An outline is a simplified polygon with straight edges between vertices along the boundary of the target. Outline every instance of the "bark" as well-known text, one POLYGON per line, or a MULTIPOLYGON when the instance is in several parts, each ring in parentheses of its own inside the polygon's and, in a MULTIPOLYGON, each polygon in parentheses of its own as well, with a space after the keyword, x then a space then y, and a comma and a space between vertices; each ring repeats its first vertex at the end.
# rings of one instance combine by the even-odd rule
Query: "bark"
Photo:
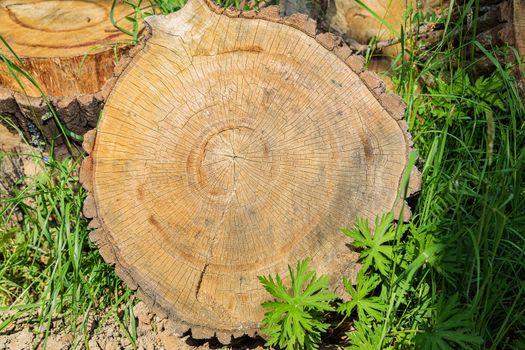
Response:
POLYGON ((513 0, 513 16, 512 18, 513 22, 513 26, 514 38, 517 49, 521 56, 525 56, 525 1, 521 0, 513 0))
POLYGON ((300 13, 309 14, 310 12, 311 6, 311 2, 304 0, 283 0, 278 4, 280 4, 281 14, 286 16, 290 15, 294 13, 300 13))

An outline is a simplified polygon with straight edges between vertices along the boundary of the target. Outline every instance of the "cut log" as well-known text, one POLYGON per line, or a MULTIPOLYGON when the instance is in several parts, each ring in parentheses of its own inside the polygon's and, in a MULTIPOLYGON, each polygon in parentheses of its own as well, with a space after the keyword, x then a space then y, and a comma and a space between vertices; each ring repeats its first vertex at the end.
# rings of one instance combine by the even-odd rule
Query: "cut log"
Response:
MULTIPOLYGON (((523 54, 525 50, 524 27, 525 4, 523 0, 480 0, 478 9, 476 27, 469 22, 474 14, 472 8, 466 17, 464 26, 457 30, 452 27, 451 35, 446 41, 456 45, 474 35, 474 28, 476 31, 475 36, 478 41, 487 48, 503 46, 507 44, 517 46, 518 50, 523 54)), ((327 8, 327 18, 329 25, 339 32, 345 35, 345 39, 352 44, 352 48, 358 52, 370 49, 366 45, 375 37, 381 42, 374 48, 389 57, 399 52, 399 38, 386 28, 384 24, 356 1, 336 0, 333 5, 327 8)), ((416 24, 404 20, 407 9, 406 5, 411 3, 412 8, 416 9, 415 1, 409 2, 385 0, 375 0, 364 3, 395 30, 400 31, 402 24, 407 32, 405 40, 414 39, 426 50, 442 40, 444 32, 444 22, 432 23, 424 23, 418 27, 409 28, 416 24)), ((425 14, 431 13, 446 18, 449 7, 449 1, 429 0, 419 2, 419 12, 425 14)), ((475 72, 479 74, 487 73, 493 70, 493 63, 479 50, 475 57, 475 72)), ((464 5, 462 2, 455 2, 451 14, 451 23, 458 21, 464 5)), ((508 55, 501 55, 500 62, 508 62, 513 59, 508 55)), ((416 10, 409 15, 413 16, 416 10)))
POLYGON ((515 43, 518 51, 520 55, 525 56, 525 0, 513 0, 514 11, 513 20, 513 25, 515 37, 515 43))
POLYGON ((217 337, 227 344, 232 337, 258 332, 264 312, 260 304, 269 297, 259 283, 256 276, 279 273, 287 281, 287 266, 304 257, 311 257, 313 266, 318 273, 332 276, 331 287, 337 290, 341 276, 356 275, 358 255, 347 247, 348 239, 339 232, 342 227, 351 227, 359 216, 371 220, 394 207, 412 143, 403 118, 405 106, 398 96, 385 93, 384 86, 375 74, 362 71, 362 58, 350 55, 350 49, 338 38, 330 34, 316 35, 308 18, 297 15, 281 18, 278 7, 263 8, 259 13, 225 10, 203 0, 191 0, 181 11, 164 17, 148 17, 151 36, 120 77, 109 97, 93 143, 93 134, 86 135, 86 149, 91 152, 82 169, 82 181, 90 191, 84 209, 96 229, 91 235, 107 262, 115 264, 116 272, 156 312, 166 314, 184 330, 190 328, 195 338, 217 337))
MULTIPOLYGON (((62 121, 68 129, 78 134, 82 134, 95 126, 107 91, 111 89, 111 79, 114 75, 117 58, 123 56, 130 46, 131 37, 116 29, 110 21, 111 0, 95 1, 87 0, 47 1, 27 0, 0 0, 0 34, 22 61, 24 66, 48 97, 62 121)), ((41 97, 40 91, 19 73, 18 77, 23 85, 23 90, 4 64, 0 65, 0 114, 11 117, 18 127, 23 130, 29 139, 35 135, 31 128, 38 130, 47 141, 55 139, 59 134, 53 118, 49 118, 48 109, 41 97)), ((124 20, 124 16, 129 15, 132 8, 119 1, 114 11, 114 18, 121 26, 129 30, 132 23, 124 20)), ((0 53, 18 65, 22 66, 6 45, 0 44, 0 53)))
MULTIPOLYGON (((371 38, 376 37, 380 40, 387 40, 394 37, 385 26, 366 9, 358 3, 353 0, 336 0, 328 6, 327 16, 330 25, 340 32, 362 44, 368 44, 371 38)), ((404 16, 406 8, 406 1, 379 0, 363 1, 369 8, 397 31, 400 31, 401 25, 404 25, 404 16)), ((415 5, 415 0, 411 2, 415 5)))
MULTIPOLYGON (((47 96, 73 96, 100 91, 105 82, 111 77, 115 63, 114 44, 118 42, 129 42, 130 37, 113 27, 109 19, 112 0, 94 2, 85 0, 67 1, 4 0, 0 4, 0 33, 18 56, 22 57, 25 65, 47 96)), ((12 90, 21 92, 20 87, 12 77, 4 71, 0 78, 1 85, 12 90)), ((120 2, 116 9, 116 16, 122 17, 130 12, 130 8, 120 2)), ((33 86, 27 82, 24 86, 26 92, 29 96, 40 97, 40 92, 33 86)), ((0 52, 14 59, 8 49, 2 45, 0 52)))

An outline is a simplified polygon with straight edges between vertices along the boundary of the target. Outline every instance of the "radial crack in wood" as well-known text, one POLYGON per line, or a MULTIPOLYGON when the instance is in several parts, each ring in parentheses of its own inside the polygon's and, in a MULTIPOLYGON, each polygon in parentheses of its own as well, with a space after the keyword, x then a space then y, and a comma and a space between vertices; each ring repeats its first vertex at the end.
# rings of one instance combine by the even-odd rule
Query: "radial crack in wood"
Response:
POLYGON ((287 266, 304 257, 310 257, 317 273, 331 276, 331 289, 341 290, 341 275, 354 278, 358 268, 357 255, 347 247, 349 242, 339 229, 353 226, 359 216, 374 221, 376 216, 393 208, 412 144, 402 117, 404 105, 395 97, 380 98, 384 93, 381 81, 374 75, 362 71, 362 60, 345 54, 344 44, 331 36, 311 36, 307 18, 295 15, 293 22, 275 15, 275 10, 269 8, 259 15, 236 13, 221 14, 222 10, 201 0, 190 0, 182 10, 168 16, 147 18, 153 34, 122 74, 108 100, 94 141, 85 143, 93 160, 86 162, 83 178, 93 195, 84 208, 89 216, 95 216, 97 232, 93 237, 104 249, 103 256, 116 265, 118 272, 156 312, 164 312, 182 328, 191 328, 194 338, 218 336, 222 339, 258 332, 264 312, 260 304, 269 297, 259 283, 257 276, 279 273, 288 282, 287 266))

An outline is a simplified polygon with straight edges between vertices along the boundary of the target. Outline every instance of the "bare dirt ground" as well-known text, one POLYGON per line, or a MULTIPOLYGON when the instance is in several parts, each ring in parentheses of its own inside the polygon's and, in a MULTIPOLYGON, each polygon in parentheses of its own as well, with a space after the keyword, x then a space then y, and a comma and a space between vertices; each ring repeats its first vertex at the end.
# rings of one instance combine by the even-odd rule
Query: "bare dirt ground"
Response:
POLYGON ((264 341, 261 339, 241 338, 229 346, 224 347, 216 339, 206 340, 200 340, 192 339, 189 334, 176 334, 171 323, 168 319, 161 319, 151 313, 143 302, 139 302, 133 309, 137 322, 137 341, 133 345, 120 329, 118 324, 103 314, 93 317, 89 320, 88 339, 82 335, 75 337, 70 328, 58 326, 52 329, 48 337, 46 347, 43 339, 44 335, 38 331, 38 325, 32 325, 23 319, 18 320, 0 335, 0 349, 19 350, 35 349, 60 350, 76 349, 105 350, 119 350, 136 348, 142 350, 169 350, 173 349, 190 350, 202 350, 227 348, 234 349, 263 349, 264 341), (109 319, 103 324, 105 318, 109 319))
MULTIPOLYGON (((265 349, 264 345, 265 341, 261 338, 253 338, 245 337, 237 339, 229 345, 221 345, 217 339, 201 340, 193 339, 189 333, 182 334, 176 334, 170 320, 160 318, 152 313, 143 302, 139 302, 133 309, 137 322, 137 341, 133 345, 120 329, 118 324, 112 319, 103 324, 105 317, 104 313, 90 319, 87 340, 82 334, 75 336, 68 327, 62 327, 58 326, 52 329, 45 346, 42 332, 38 332, 38 325, 32 325, 23 319, 18 320, 0 335, 0 350, 27 350, 31 349, 42 350, 68 350, 72 349, 111 350, 135 349, 142 350, 198 350, 229 349, 236 350, 247 349, 260 350, 265 349)), ((325 345, 320 347, 321 350, 340 350, 344 347, 332 345, 325 345)))
POLYGON ((0 124, 0 151, 5 154, 10 154, 14 156, 0 158, 0 193, 7 192, 10 190, 9 186, 13 186, 16 181, 25 176, 31 176, 36 174, 37 168, 31 160, 30 154, 34 151, 38 151, 25 144, 18 135, 13 134, 6 128, 0 124))

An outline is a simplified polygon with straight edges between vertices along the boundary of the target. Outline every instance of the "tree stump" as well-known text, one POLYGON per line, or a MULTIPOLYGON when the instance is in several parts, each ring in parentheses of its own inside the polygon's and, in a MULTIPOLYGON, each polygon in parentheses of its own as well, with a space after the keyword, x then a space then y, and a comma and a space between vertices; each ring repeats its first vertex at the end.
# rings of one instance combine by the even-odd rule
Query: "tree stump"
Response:
MULTIPOLYGON (((270 297, 259 284, 257 276, 278 273, 288 281, 287 265, 309 256, 318 273, 332 276, 332 287, 336 290, 342 276, 354 275, 358 267, 356 253, 351 251, 339 229, 352 226, 358 217, 373 219, 394 206, 412 143, 403 118, 405 106, 398 96, 385 93, 384 86, 374 73, 362 71, 362 58, 350 55, 350 49, 333 34, 316 34, 315 22, 302 15, 280 18, 278 6, 264 8, 259 13, 225 10, 203 0, 192 0, 180 11, 165 17, 157 16, 147 18, 152 35, 121 75, 105 105, 104 114, 96 132, 85 135, 85 149, 91 155, 83 161, 80 178, 89 194, 84 206, 84 214, 91 219, 92 237, 106 261, 115 265, 116 273, 156 312, 166 314, 180 326, 181 332, 191 327, 193 338, 217 337, 226 344, 234 337, 257 332, 263 316, 262 302, 270 297)), ((413 171, 411 192, 416 191, 418 172, 413 171)))
MULTIPOLYGON (((330 25, 340 32, 362 44, 368 44, 371 39, 376 36, 380 40, 385 40, 392 39, 393 36, 385 26, 361 5, 353 0, 336 0, 332 3, 329 3, 327 10, 327 15, 330 25)), ((401 25, 405 25, 404 16, 406 9, 406 1, 378 0, 373 0, 364 2, 372 11, 382 18, 396 30, 400 31, 401 25)), ((415 1, 410 0, 412 4, 415 5, 415 1)))
MULTIPOLYGON (((449 28, 451 36, 447 38, 447 42, 457 46, 469 38, 474 38, 487 48, 509 45, 516 46, 521 54, 525 54, 525 2, 521 0, 479 0, 479 9, 474 6, 469 8, 462 2, 454 2, 451 14, 451 23, 455 23, 461 19, 460 13, 467 10, 462 26, 458 30, 449 28), (472 20, 475 15, 477 19, 475 26, 472 20)), ((375 51, 385 54, 379 60, 371 63, 369 67, 378 71, 389 70, 391 61, 387 56, 394 56, 399 53, 400 47, 398 34, 394 34, 390 31, 366 9, 354 1, 336 0, 326 8, 328 22, 337 31, 344 34, 347 40, 355 48, 362 47, 358 52, 372 48, 365 45, 375 37, 379 42, 374 47, 375 51)), ((403 19, 407 15, 414 16, 416 11, 422 14, 435 14, 442 19, 447 19, 450 1, 430 0, 419 1, 416 8, 416 1, 371 0, 364 3, 395 30, 400 31, 403 25, 406 32, 405 40, 417 40, 425 50, 442 41, 445 30, 445 24, 443 20, 434 23, 423 21, 418 28, 409 28, 419 24, 403 19), (407 5, 411 5, 414 12, 407 14, 407 5)), ((474 59, 474 73, 481 74, 492 72, 494 68, 493 64, 481 50, 477 50, 474 59)), ((513 56, 500 54, 496 56, 503 64, 515 60, 513 56)))
MULTIPOLYGON (((111 0, 96 1, 86 0, 68 0, 64 1, 50 0, 41 1, 33 0, 0 0, 0 34, 22 60, 25 67, 48 97, 66 128, 78 134, 82 134, 96 125, 101 107, 107 94, 111 89, 117 58, 122 56, 130 48, 131 38, 113 26, 110 20, 111 0)), ((17 75, 24 87, 23 91, 5 65, 0 65, 0 115, 9 116, 28 137, 35 132, 31 128, 39 130, 48 142, 54 139, 59 135, 57 127, 49 115, 47 106, 38 89, 21 75, 17 75)), ((119 1, 114 11, 114 17, 119 25, 129 30, 132 25, 123 17, 132 13, 132 8, 119 1)), ((17 65, 21 65, 7 47, 0 43, 0 53, 6 56, 17 65)))
POLYGON ((513 22, 515 37, 516 46, 518 51, 520 55, 525 56, 525 0, 513 0, 514 11, 513 22))

